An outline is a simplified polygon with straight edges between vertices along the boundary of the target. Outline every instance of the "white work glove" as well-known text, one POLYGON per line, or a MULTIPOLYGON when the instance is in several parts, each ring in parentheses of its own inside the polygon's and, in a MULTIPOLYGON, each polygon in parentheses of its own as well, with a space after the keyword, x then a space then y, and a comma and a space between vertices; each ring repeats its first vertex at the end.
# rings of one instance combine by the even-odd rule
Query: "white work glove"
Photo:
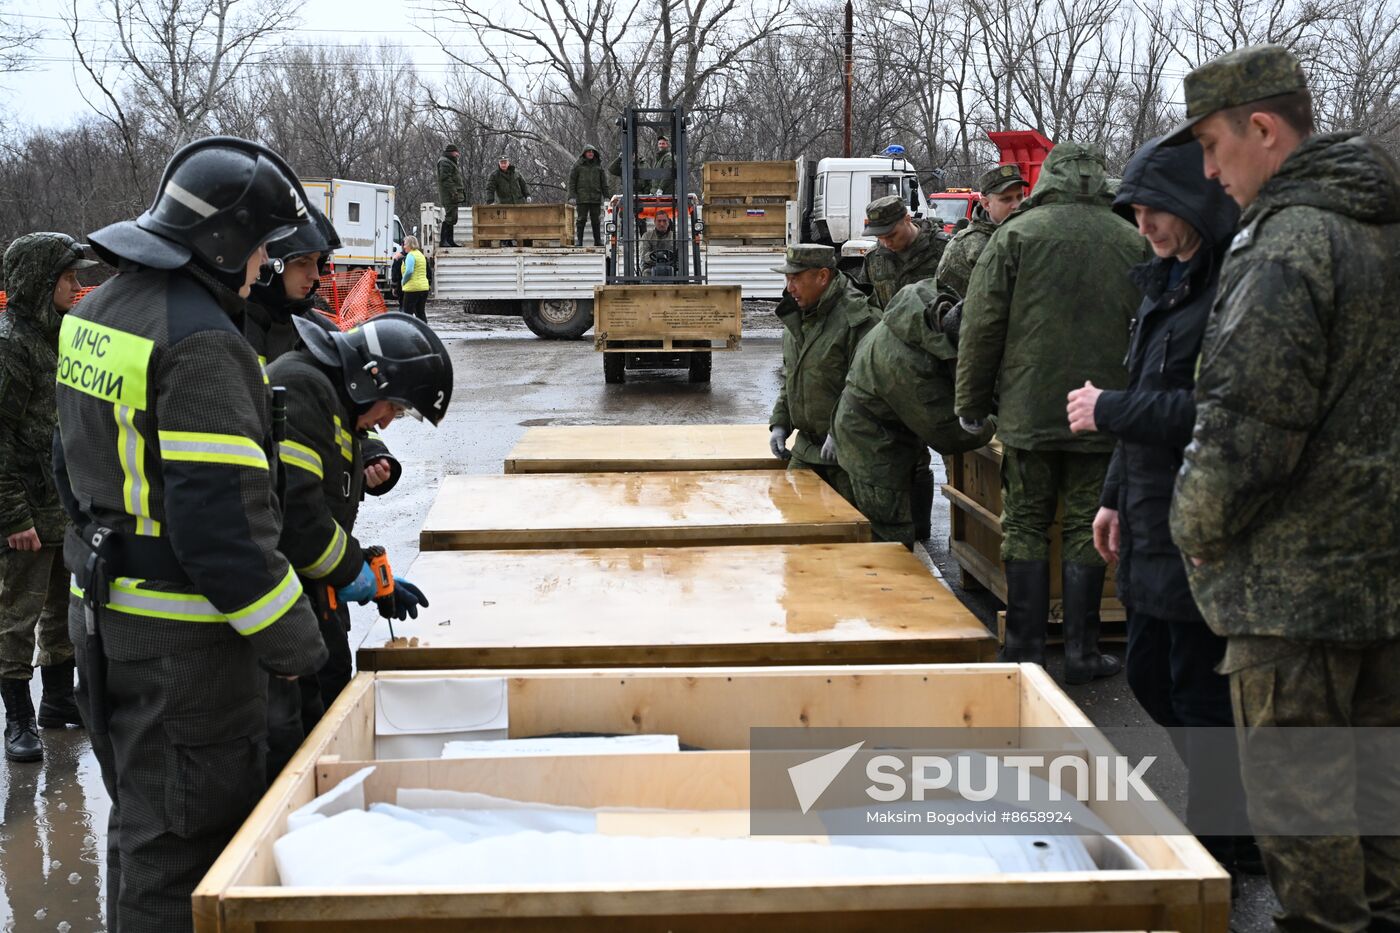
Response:
POLYGON ((986 424, 985 419, 970 419, 963 417, 959 417, 959 422, 961 429, 967 433, 975 435, 981 433, 984 429, 986 424))
POLYGON ((780 426, 772 426, 770 430, 770 449, 775 457, 785 460, 790 459, 791 453, 786 447, 786 441, 791 432, 791 428, 780 426))
POLYGON ((832 463, 836 463, 838 459, 837 450, 837 445, 833 434, 829 433, 826 438, 819 453, 824 461, 832 463))

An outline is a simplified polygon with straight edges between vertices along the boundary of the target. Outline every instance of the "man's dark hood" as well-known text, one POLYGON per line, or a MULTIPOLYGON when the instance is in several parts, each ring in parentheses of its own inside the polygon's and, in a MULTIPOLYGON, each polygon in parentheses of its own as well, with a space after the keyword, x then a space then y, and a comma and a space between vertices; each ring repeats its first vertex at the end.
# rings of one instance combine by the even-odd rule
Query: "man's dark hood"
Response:
POLYGON ((587 145, 581 150, 577 161, 579 165, 594 164, 601 164, 601 156, 597 146, 587 145), (587 156, 588 151, 592 151, 593 155, 591 159, 587 156))
POLYGON ((1315 135, 1308 139, 1286 160, 1276 175, 1265 184, 1245 215, 1246 224, 1261 212, 1291 206, 1308 206, 1344 215, 1366 223, 1383 224, 1400 222, 1400 169, 1395 160, 1370 138, 1349 133, 1315 135))
POLYGON ((1195 141, 1180 145, 1164 145, 1165 136, 1145 143, 1130 159, 1114 202, 1115 208, 1130 208, 1133 203, 1167 212, 1186 221, 1202 237, 1202 247, 1209 252, 1215 252, 1228 243, 1238 225, 1240 212, 1236 204, 1216 181, 1205 177, 1203 169, 1203 154, 1199 143, 1195 141))

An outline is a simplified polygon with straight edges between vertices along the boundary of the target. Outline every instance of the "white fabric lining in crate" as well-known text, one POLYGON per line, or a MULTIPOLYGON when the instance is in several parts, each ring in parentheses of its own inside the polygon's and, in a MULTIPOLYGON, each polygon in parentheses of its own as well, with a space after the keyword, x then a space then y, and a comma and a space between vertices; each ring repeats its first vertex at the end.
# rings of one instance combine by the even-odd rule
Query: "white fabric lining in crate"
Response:
POLYGON ((507 739, 509 725, 508 690, 505 678, 427 678, 385 679, 378 680, 375 689, 375 757, 381 759, 439 758, 448 742, 507 739))

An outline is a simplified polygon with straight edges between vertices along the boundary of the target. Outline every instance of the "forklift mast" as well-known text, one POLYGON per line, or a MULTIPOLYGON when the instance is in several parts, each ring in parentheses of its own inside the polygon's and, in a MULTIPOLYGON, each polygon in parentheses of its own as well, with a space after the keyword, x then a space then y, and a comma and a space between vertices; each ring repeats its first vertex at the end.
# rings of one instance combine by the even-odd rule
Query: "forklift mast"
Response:
POLYGON ((694 220, 689 209, 687 120, 682 107, 662 109, 627 108, 617 122, 620 135, 619 147, 622 170, 620 208, 614 222, 616 227, 607 269, 608 284, 685 283, 704 284, 698 240, 695 235, 694 220), (643 232, 639 219, 648 208, 670 213, 677 260, 670 275, 644 274, 641 236, 643 232), (651 167, 639 156, 654 151, 654 139, 662 134, 668 138, 674 161, 672 169, 651 167), (672 195, 650 195, 667 181, 671 182, 672 195), (642 130, 654 130, 649 149, 642 130))

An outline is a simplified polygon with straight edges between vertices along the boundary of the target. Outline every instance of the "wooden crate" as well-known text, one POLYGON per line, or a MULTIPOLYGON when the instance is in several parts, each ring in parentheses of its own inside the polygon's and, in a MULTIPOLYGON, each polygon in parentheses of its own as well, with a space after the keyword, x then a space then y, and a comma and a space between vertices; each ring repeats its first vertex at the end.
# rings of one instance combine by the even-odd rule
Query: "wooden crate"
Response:
MULTIPOLYGON (((1004 568, 1000 557, 1002 504, 1000 478, 1002 451, 1000 443, 994 440, 988 447, 953 457, 944 457, 948 480, 941 490, 950 503, 951 519, 950 551, 962 570, 964 588, 989 590, 1004 603, 1007 597, 1004 568)), ((1051 620, 1056 625, 1062 616, 1060 523, 1058 516, 1050 532, 1051 620)), ((1124 623, 1127 613, 1116 595, 1116 584, 1110 568, 1105 584, 1100 616, 1105 623, 1124 623)))
POLYGON ((782 470, 787 462, 771 455, 768 425, 695 424, 691 425, 557 425, 529 427, 504 461, 505 473, 570 473, 705 470, 782 470))
POLYGON ((735 350, 740 347, 742 328, 742 302, 740 285, 599 285, 594 287, 595 349, 602 351, 633 352, 644 350, 671 350, 698 349, 735 350))
POLYGON ((369 762, 377 768, 365 788, 367 799, 384 799, 400 786, 465 789, 546 803, 643 806, 736 811, 747 808, 749 729, 754 726, 827 727, 842 726, 1004 728, 1024 746, 1037 746, 1036 728, 1074 728, 1095 753, 1109 748, 1087 718, 1037 665, 917 666, 869 667, 440 672, 433 674, 359 674, 339 697, 193 893, 194 927, 200 933, 368 933, 372 931, 531 931, 649 931, 761 933, 817 929, 845 933, 914 929, 947 933, 1126 929, 1226 933, 1230 909, 1228 876, 1160 803, 1090 805, 1148 867, 1108 872, 970 874, 813 885, 631 885, 600 890, 580 887, 280 888, 271 847, 286 830, 288 815, 369 762), (701 750, 678 754, 531 759, 438 760, 397 758, 376 732, 378 697, 406 680, 482 679, 479 689, 498 690, 507 709, 511 738, 563 733, 670 734, 701 750), (1165 829, 1154 835, 1126 834, 1124 816, 1165 829))
POLYGON ((752 239, 780 241, 786 237, 787 221, 786 207, 784 203, 732 205, 707 203, 703 212, 704 236, 709 240, 752 239))
POLYGON ((571 474, 450 475, 446 478, 419 534, 422 550, 830 543, 870 541, 870 525, 864 516, 812 471, 762 470, 571 474))
POLYGON ((425 552, 407 573, 432 600, 416 620, 393 623, 394 643, 384 619, 371 626, 357 654, 359 670, 583 666, 943 662, 992 660, 996 642, 986 627, 906 549, 894 542, 711 547, 425 552))
POLYGON ((702 166, 702 199, 707 208, 723 199, 754 202, 765 200, 780 203, 796 199, 798 195, 798 180, 795 160, 773 161, 707 162, 702 166))
POLYGON ((547 242, 562 246, 574 245, 575 223, 575 206, 568 203, 533 203, 508 205, 475 205, 472 209, 472 231, 474 244, 479 247, 499 246, 504 240, 515 241, 517 245, 543 245, 547 242))

